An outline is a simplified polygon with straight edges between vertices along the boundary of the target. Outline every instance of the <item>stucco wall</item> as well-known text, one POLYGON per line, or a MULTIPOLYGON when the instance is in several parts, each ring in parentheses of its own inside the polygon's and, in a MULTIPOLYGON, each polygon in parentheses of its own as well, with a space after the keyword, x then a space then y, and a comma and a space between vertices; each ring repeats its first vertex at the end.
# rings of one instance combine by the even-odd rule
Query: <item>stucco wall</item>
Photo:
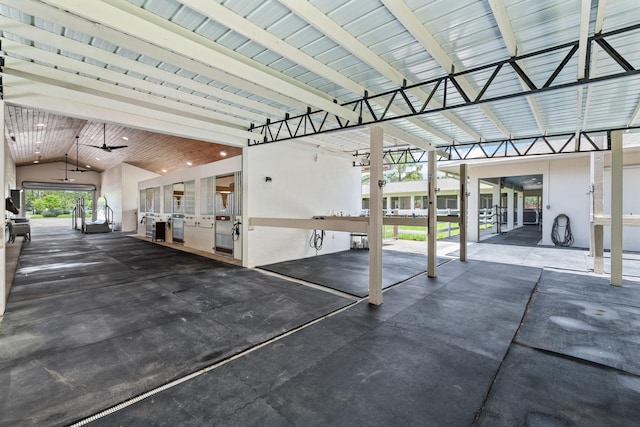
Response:
POLYGON ((105 171, 102 175, 101 185, 102 191, 100 195, 105 196, 109 205, 114 210, 114 221, 121 231, 129 232, 137 230, 138 182, 159 176, 149 171, 124 163, 105 171))
MULTIPOLYGON (((361 169, 353 167, 351 159, 310 148, 306 148, 294 143, 278 142, 280 143, 248 148, 249 188, 248 213, 250 217, 309 218, 318 215, 327 215, 332 212, 345 215, 359 215, 361 210, 361 169), (267 182, 265 177, 270 177, 271 181, 267 182)), ((313 230, 260 227, 256 227, 248 233, 249 262, 253 266, 317 255, 316 251, 308 244, 313 230)), ((351 240, 349 233, 328 231, 320 254, 329 253, 349 249, 351 240)))
MULTIPOLYGON (((505 177, 527 175, 543 175, 543 245, 552 245, 551 234, 554 219, 561 214, 569 216, 574 236, 574 247, 588 247, 590 238, 590 213, 589 208, 590 198, 587 193, 590 183, 590 161, 588 155, 577 156, 573 157, 568 155, 540 160, 532 160, 531 158, 469 165, 469 174, 471 178, 469 204, 470 212, 477 212, 478 206, 478 199, 477 180, 484 178, 505 177)), ((477 215, 469 215, 469 239, 473 241, 478 239, 477 224, 477 215)))

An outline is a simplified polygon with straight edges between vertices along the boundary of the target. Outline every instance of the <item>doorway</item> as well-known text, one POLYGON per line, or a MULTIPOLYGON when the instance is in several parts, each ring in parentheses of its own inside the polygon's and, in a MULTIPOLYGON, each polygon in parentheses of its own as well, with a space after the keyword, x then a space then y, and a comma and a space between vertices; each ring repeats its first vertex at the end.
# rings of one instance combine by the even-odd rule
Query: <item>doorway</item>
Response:
POLYGON ((480 239, 487 243, 511 244, 529 246, 535 245, 542 239, 542 226, 543 174, 527 175, 487 178, 481 180, 480 188, 481 192, 479 218, 479 233, 480 239))
POLYGON ((235 185, 235 177, 233 173, 228 175, 216 176, 215 181, 215 252, 220 254, 234 256, 234 224, 237 213, 235 185))
POLYGON ((184 226, 185 186, 183 182, 173 184, 172 199, 172 238, 173 242, 184 243, 184 226))

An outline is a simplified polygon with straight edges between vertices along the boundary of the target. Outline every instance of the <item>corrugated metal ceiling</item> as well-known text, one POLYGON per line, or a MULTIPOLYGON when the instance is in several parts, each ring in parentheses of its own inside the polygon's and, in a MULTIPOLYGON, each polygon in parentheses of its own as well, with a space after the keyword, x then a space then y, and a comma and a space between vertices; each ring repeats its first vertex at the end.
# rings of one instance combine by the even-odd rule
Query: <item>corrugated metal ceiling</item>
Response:
MULTIPOLYGON (((636 0, 595 1, 584 11, 580 0, 441 0, 426 2, 419 0, 313 0, 308 2, 291 0, 110 0, 90 5, 80 0, 0 0, 2 49, 7 60, 3 72, 4 97, 8 104, 47 111, 63 93, 47 89, 63 87, 72 99, 61 100, 58 114, 73 116, 92 109, 90 119, 132 126, 119 110, 118 101, 140 106, 139 128, 153 130, 155 110, 175 115, 174 135, 197 138, 210 131, 209 141, 237 145, 247 144, 242 132, 255 124, 303 113, 308 108, 323 109, 335 99, 339 104, 389 90, 443 76, 452 71, 462 71, 511 58, 510 44, 520 55, 575 41, 596 31, 610 31, 637 24, 640 6, 636 0), (94 102, 89 94, 105 95, 100 109, 82 107, 94 102), (36 52, 43 51, 65 58, 62 66, 36 52), (114 94, 107 93, 97 82, 113 86, 114 94), (45 72, 55 67, 70 76, 45 72), (580 25, 586 15, 589 28, 580 25)), ((421 140, 439 145, 611 127, 638 125, 638 77, 627 77, 581 89, 572 88, 456 109, 387 123, 396 129, 406 145, 421 140)), ((569 48, 518 62, 536 85, 542 86, 565 56, 569 48)), ((338 136, 326 134, 314 136, 333 150, 354 151, 368 148, 360 130, 338 136)), ((611 45, 636 68, 640 68, 639 31, 610 38, 611 45)), ((523 84, 513 69, 503 68, 485 94, 495 96, 520 91, 523 84)), ((591 57, 592 76, 617 73, 621 66, 598 47, 591 57)), ((476 94, 481 91, 492 70, 459 78, 462 84, 476 94)), ((556 82, 571 82, 577 77, 577 55, 557 77, 556 82)), ((12 153, 20 165, 30 162, 29 150, 22 147, 12 153)), ((407 105, 396 100, 388 113, 391 117, 409 111, 407 105)), ((425 99, 427 87, 407 94, 413 100, 425 99)), ((447 102, 463 101, 455 91, 449 91, 447 102)), ((446 101, 440 91, 433 96, 436 107, 446 101)), ((29 129, 6 129, 15 136, 29 129)), ((385 109, 385 103, 372 106, 379 113, 385 109)))

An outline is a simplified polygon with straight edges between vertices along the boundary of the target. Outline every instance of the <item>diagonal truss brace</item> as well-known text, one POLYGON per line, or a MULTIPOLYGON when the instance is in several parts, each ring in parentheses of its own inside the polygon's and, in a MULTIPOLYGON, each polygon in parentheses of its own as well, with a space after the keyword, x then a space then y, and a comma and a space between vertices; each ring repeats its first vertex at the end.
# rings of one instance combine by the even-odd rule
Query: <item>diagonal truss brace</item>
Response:
MULTIPOLYGON (((611 147, 609 135, 611 131, 599 130, 597 131, 580 132, 576 140, 576 133, 570 133, 524 138, 517 138, 452 145, 439 147, 444 151, 445 155, 438 155, 438 161, 461 161, 513 157, 560 154, 582 153, 604 151, 609 151, 611 147), (599 145, 596 139, 606 137, 599 145)), ((406 147, 401 149, 396 148, 385 150, 383 154, 383 165, 391 165, 421 163, 427 162, 428 155, 426 150, 406 147)), ((357 153, 353 156, 358 160, 353 162, 353 166, 368 166, 370 153, 357 153)))
POLYGON ((256 138, 249 141, 249 146, 299 138, 324 133, 427 114, 438 113, 442 111, 514 98, 635 75, 640 72, 609 43, 606 39, 620 36, 635 37, 640 33, 640 24, 589 37, 588 42, 588 52, 592 51, 595 43, 620 66, 619 72, 614 70, 607 74, 591 76, 590 61, 586 62, 585 78, 557 83, 556 79, 565 69, 578 52, 579 41, 568 43, 523 55, 515 56, 510 59, 455 73, 412 85, 404 85, 399 88, 371 96, 365 91, 364 97, 341 105, 357 112, 359 117, 357 121, 346 121, 326 111, 308 108, 306 113, 294 116, 287 114, 283 120, 273 121, 268 119, 264 125, 251 125, 249 131, 256 134, 256 138), (553 53, 564 55, 556 68, 546 79, 544 83, 536 85, 532 78, 518 65, 518 61, 545 56, 553 53), (525 89, 497 95, 490 95, 495 78, 501 73, 512 72, 518 75, 526 85, 525 89), (472 97, 459 85, 456 79, 462 76, 469 76, 485 82, 477 96, 472 97), (419 87, 429 95, 424 99, 419 99, 408 90, 419 87), (438 108, 430 108, 429 103, 434 96, 438 96, 442 102, 442 106, 438 108), (394 103, 405 110, 407 114, 394 114, 389 110, 394 103), (376 104, 386 106, 381 109, 376 104))

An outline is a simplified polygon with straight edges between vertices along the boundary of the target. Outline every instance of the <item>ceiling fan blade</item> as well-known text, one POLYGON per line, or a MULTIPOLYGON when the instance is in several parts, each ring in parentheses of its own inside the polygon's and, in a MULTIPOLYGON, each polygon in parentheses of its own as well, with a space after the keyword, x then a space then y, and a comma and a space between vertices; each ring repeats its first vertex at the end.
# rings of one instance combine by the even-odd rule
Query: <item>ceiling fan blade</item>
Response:
POLYGON ((129 147, 126 145, 122 145, 120 146, 108 146, 108 147, 110 150, 124 148, 129 147))

